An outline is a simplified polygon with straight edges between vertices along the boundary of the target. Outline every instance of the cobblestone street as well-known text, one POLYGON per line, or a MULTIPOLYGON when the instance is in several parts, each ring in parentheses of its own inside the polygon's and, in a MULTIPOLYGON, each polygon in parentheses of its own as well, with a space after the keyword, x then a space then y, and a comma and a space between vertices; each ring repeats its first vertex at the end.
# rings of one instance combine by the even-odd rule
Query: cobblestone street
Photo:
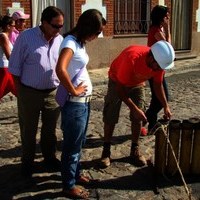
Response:
MULTIPOLYGON (((105 169, 99 168, 99 160, 101 155, 102 147, 103 128, 102 117, 103 101, 107 88, 106 84, 103 83, 94 85, 93 99, 91 103, 91 115, 87 137, 89 137, 83 151, 82 161, 84 170, 91 178, 101 180, 88 187, 91 193, 91 199, 110 200, 122 199, 147 200, 182 200, 189 199, 184 188, 183 183, 179 180, 166 178, 165 176, 156 178, 152 164, 141 168, 137 168, 130 164, 128 158, 130 151, 130 131, 129 112, 125 105, 122 106, 120 122, 117 125, 114 134, 112 149, 112 161, 111 166, 105 169), (157 184, 158 190, 158 194, 155 193, 157 184)), ((19 128, 17 116, 16 99, 11 100, 7 97, 0 103, 0 130, 1 134, 0 141, 0 200, 24 200, 35 199, 39 200, 48 199, 53 199, 57 200, 66 199, 61 192, 62 188, 60 172, 48 172, 44 171, 41 165, 41 155, 39 145, 37 146, 37 150, 35 162, 35 171, 32 181, 22 178, 20 174, 20 154, 21 156, 20 143, 19 128)), ((173 73, 167 75, 167 80, 170 93, 170 105, 173 115, 173 119, 188 119, 194 117, 200 118, 200 67, 194 70, 186 71, 179 74, 173 73)), ((145 157, 153 162, 154 158, 155 135, 141 137, 141 150, 145 157)), ((191 192, 193 200, 200 200, 200 177, 186 177, 187 186, 191 192)), ((60 159, 62 135, 58 124, 57 130, 58 136, 58 157, 60 159)), ((147 84, 146 91, 147 106, 150 99, 150 92, 147 84)), ((39 133, 38 135, 38 145, 39 143, 39 133)), ((162 111, 159 116, 162 116, 162 111)))

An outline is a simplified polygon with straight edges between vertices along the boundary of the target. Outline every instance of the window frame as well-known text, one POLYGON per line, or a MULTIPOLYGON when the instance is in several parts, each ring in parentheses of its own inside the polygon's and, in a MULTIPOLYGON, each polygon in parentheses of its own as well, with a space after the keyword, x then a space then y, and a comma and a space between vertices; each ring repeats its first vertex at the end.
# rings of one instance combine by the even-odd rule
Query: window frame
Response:
POLYGON ((114 0, 114 35, 122 35, 143 34, 147 34, 148 32, 149 27, 150 23, 150 15, 151 1, 149 0, 114 0))

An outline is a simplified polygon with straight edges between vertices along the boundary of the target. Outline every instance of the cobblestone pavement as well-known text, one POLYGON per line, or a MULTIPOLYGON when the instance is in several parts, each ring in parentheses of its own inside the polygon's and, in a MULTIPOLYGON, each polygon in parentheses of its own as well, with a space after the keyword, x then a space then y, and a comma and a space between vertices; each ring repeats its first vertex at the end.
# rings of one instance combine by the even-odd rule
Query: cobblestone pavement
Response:
MULTIPOLYGON (((179 178, 171 178, 164 176, 156 176, 152 164, 141 168, 137 168, 130 164, 128 158, 130 151, 130 126, 128 110, 124 104, 122 107, 120 120, 116 127, 113 139, 112 152, 112 162, 110 167, 102 170, 99 166, 99 160, 101 155, 102 147, 103 128, 102 117, 103 100, 107 87, 105 83, 107 82, 106 69, 100 69, 98 70, 90 70, 91 77, 94 83, 94 95, 91 104, 91 115, 87 137, 88 137, 87 143, 83 150, 82 162, 84 170, 92 179, 99 179, 99 181, 87 187, 91 193, 90 199, 111 200, 121 199, 146 200, 182 200, 189 199, 182 182, 179 178)), ((37 146, 35 162, 35 172, 32 180, 28 180, 21 177, 20 172, 20 154, 21 156, 19 131, 17 115, 16 98, 11 99, 8 95, 1 101, 0 108, 0 130, 1 134, 0 141, 0 200, 26 200, 33 199, 37 200, 50 199, 55 199, 57 200, 66 199, 61 192, 62 188, 60 172, 46 172, 42 166, 42 159, 39 146, 39 133, 37 137, 37 146)), ((173 119, 187 119, 193 117, 200 117, 200 69, 199 60, 182 61, 176 62, 177 69, 166 74, 171 97, 170 104, 173 115, 173 119)), ((154 156, 155 135, 141 137, 141 150, 145 157, 153 162, 154 156)), ((185 177, 187 185, 191 194, 191 199, 195 200, 200 199, 200 177, 185 177)), ((58 157, 60 157, 62 136, 58 123, 57 131, 58 137, 58 157)), ((150 96, 150 92, 148 86, 146 88, 147 103, 149 102, 150 96)))

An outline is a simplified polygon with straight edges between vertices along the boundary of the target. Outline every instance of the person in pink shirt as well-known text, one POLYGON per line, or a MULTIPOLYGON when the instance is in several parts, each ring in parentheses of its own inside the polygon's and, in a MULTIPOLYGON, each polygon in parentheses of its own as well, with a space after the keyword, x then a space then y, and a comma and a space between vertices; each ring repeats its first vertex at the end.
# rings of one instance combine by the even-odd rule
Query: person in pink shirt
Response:
POLYGON ((30 15, 29 14, 25 14, 25 13, 21 11, 17 11, 12 14, 12 17, 15 21, 15 28, 12 32, 9 37, 10 42, 14 45, 15 42, 21 31, 25 30, 26 28, 26 19, 29 19, 30 15))
POLYGON ((9 73, 8 68, 9 60, 13 46, 9 40, 9 38, 8 38, 10 34, 13 30, 15 26, 15 22, 12 18, 12 17, 6 15, 1 18, 0 19, 0 28, 2 28, 2 32, 0 32, 0 99, 10 92, 16 96, 16 89, 15 87, 13 78, 11 74, 9 73))
POLYGON ((153 88, 157 97, 163 106, 164 110, 164 114, 168 120, 172 115, 163 90, 162 83, 165 70, 172 68, 174 64, 175 53, 171 44, 165 41, 159 41, 150 47, 144 46, 137 46, 133 45, 128 47, 119 54, 113 61, 109 70, 109 77, 108 90, 105 98, 103 114, 104 130, 104 139, 103 150, 101 158, 101 167, 108 167, 111 163, 111 154, 110 150, 111 146, 111 141, 115 126, 118 121, 120 109, 122 101, 127 105, 130 110, 130 116, 132 137, 132 141, 130 155, 130 162, 136 166, 139 167, 146 165, 146 161, 143 155, 139 151, 139 139, 142 123, 147 120, 144 110, 144 88, 145 82, 151 78, 153 79, 153 88))

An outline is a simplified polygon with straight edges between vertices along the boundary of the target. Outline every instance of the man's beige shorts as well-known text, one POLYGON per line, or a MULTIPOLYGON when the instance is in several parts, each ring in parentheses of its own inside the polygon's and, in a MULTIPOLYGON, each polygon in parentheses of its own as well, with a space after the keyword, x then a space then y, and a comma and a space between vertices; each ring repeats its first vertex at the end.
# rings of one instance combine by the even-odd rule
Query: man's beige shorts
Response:
MULTIPOLYGON (((115 82, 110 79, 109 80, 107 93, 105 97, 103 113, 103 121, 108 124, 114 124, 118 123, 119 116, 122 100, 120 99, 116 90, 116 86, 115 82)), ((145 91, 144 86, 138 86, 140 87, 128 88, 127 87, 127 91, 129 96, 135 104, 137 106, 141 109, 144 110, 145 108, 145 91)), ((130 113, 130 120, 133 121, 134 119, 134 113, 130 113)))

